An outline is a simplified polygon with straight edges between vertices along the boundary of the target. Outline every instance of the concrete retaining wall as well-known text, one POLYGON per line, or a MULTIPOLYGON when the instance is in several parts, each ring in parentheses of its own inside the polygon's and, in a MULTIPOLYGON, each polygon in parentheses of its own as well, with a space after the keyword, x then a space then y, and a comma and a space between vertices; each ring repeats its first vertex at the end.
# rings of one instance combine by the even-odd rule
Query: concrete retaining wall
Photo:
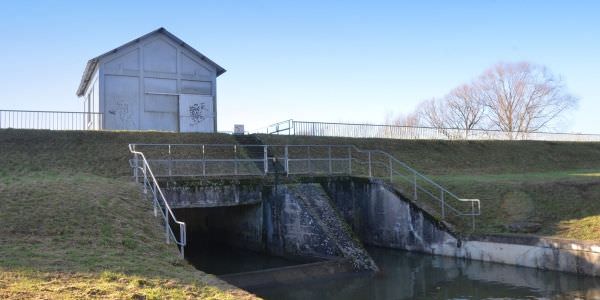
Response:
POLYGON ((480 236, 462 240, 451 234, 445 226, 412 204, 406 199, 381 182, 355 178, 329 178, 321 182, 329 194, 354 230, 366 244, 413 251, 418 251, 432 254, 480 260, 534 268, 569 272, 595 276, 600 276, 600 244, 577 241, 524 236, 480 236))

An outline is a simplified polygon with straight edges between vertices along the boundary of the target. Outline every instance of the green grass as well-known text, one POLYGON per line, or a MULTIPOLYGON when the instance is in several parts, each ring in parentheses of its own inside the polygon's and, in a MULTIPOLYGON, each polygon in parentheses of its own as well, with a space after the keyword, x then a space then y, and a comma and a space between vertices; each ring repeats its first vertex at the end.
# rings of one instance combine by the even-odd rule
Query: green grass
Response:
POLYGON ((141 198, 140 189, 129 178, 127 143, 133 141, 156 142, 193 142, 198 143, 233 142, 230 136, 193 134, 185 135, 161 133, 58 132, 22 130, 0 130, 0 298, 31 299, 78 299, 85 298, 138 299, 169 299, 194 298, 227 299, 252 298, 254 297, 194 268, 178 256, 177 248, 172 244, 165 244, 164 229, 153 215, 150 201, 141 198))
MULTIPOLYGON (((268 136, 262 135, 261 139, 270 144, 352 144, 362 149, 379 149, 387 152, 440 183, 461 198, 477 198, 481 200, 482 215, 477 218, 476 233, 510 233, 506 225, 517 222, 535 222, 543 225, 537 235, 600 241, 600 143, 539 142, 535 141, 450 141, 328 138, 293 136, 268 136)), ((454 225, 464 232, 469 232, 466 222, 456 221, 454 225)))

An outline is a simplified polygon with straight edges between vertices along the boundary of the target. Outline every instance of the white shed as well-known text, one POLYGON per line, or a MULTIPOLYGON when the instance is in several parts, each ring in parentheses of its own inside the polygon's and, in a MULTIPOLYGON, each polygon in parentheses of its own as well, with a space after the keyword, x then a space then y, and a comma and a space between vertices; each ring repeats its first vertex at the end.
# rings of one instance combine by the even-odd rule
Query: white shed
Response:
POLYGON ((225 72, 223 68, 163 28, 160 28, 88 61, 76 95, 83 98, 85 112, 101 113, 100 118, 93 118, 94 114, 88 114, 86 120, 88 128, 96 128, 112 130, 150 130, 184 132, 215 132, 217 123, 216 100, 216 78, 225 72))

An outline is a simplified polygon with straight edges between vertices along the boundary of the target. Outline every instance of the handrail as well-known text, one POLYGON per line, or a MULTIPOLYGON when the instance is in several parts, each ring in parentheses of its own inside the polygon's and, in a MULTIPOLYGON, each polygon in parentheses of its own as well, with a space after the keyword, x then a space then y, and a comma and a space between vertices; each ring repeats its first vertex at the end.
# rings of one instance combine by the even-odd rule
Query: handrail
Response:
POLYGON ((12 110, 0 109, 0 128, 29 129, 69 130, 102 130, 104 114, 99 112, 85 112, 63 111, 56 111, 12 110))
POLYGON ((157 208, 161 207, 160 211, 163 216, 163 220, 165 224, 166 243, 169 243, 171 238, 179 246, 181 255, 184 258, 184 248, 187 244, 186 225, 184 222, 178 221, 166 199, 152 171, 144 154, 141 152, 135 150, 135 144, 129 144, 129 150, 135 157, 134 176, 137 183, 138 179, 138 170, 141 169, 144 177, 144 193, 146 193, 149 184, 148 179, 148 173, 152 181, 150 187, 153 193, 154 214, 157 216, 157 208), (169 218, 175 223, 179 225, 179 231, 180 235, 179 240, 177 240, 169 222, 169 218), (138 156, 141 157, 143 163, 143 167, 140 167, 137 163, 139 160, 138 156), (158 201, 157 195, 160 196, 160 200, 162 200, 162 204, 164 207, 164 212, 158 201))
MULTIPOLYGON (((414 201, 418 201, 419 192, 423 193, 440 203, 440 210, 441 218, 445 219, 448 211, 458 216, 471 216, 474 229, 475 216, 481 215, 481 205, 479 199, 468 199, 460 198, 444 187, 383 150, 363 150, 354 145, 319 145, 315 144, 277 145, 204 144, 130 144, 130 148, 135 150, 135 146, 168 147, 169 151, 169 159, 150 159, 151 162, 168 162, 168 173, 160 177, 216 176, 267 175, 275 170, 270 169, 269 164, 273 158, 282 163, 285 174, 343 174, 383 178, 393 183, 399 176, 410 184, 412 192, 405 196, 412 197, 414 201), (187 158, 175 159, 171 157, 173 150, 178 146, 192 146, 202 150, 202 158, 187 158), (185 173, 172 172, 171 166, 173 162, 201 163, 202 172, 198 169, 192 174, 185 173), (232 158, 223 157, 224 152, 218 152, 218 157, 211 157, 204 152, 211 147, 222 149, 231 148, 232 158), (207 171, 207 163, 226 163, 222 166, 235 166, 228 170, 207 171), (260 157, 244 157, 242 148, 254 148, 262 149, 253 153, 260 157), (238 167, 242 163, 256 163, 254 171, 241 171, 238 167), (470 206, 470 211, 458 209, 452 203, 453 200, 470 206), (358 169, 352 167, 353 163, 363 166, 358 169), (383 170, 388 176, 380 176, 383 170), (316 148, 321 150, 316 152, 310 150, 316 148), (358 152, 362 155, 357 157, 358 152), (269 157, 268 152, 272 152, 269 157)), ((156 177, 152 172, 153 181, 156 177)), ((148 163, 144 156, 144 163, 148 163)))
MULTIPOLYGON (((475 129, 454 128, 446 127, 442 128, 426 126, 408 126, 380 124, 326 122, 302 121, 289 119, 266 127, 264 128, 269 128, 275 125, 287 122, 289 127, 282 130, 271 132, 265 132, 268 134, 281 134, 280 132, 288 131, 282 134, 293 135, 314 136, 377 138, 410 139, 458 140, 531 140, 554 141, 595 142, 600 141, 600 134, 586 133, 574 133, 539 131, 505 131, 497 129, 483 129, 479 128, 475 129)), ((265 133, 256 131, 256 133, 265 133)))
MULTIPOLYGON (((362 150, 354 145, 349 145, 355 151, 362 153, 379 153, 383 155, 387 158, 399 164, 414 175, 427 182, 440 190, 443 194, 448 195, 457 200, 463 202, 471 203, 472 207, 471 213, 464 213, 457 210, 446 202, 444 198, 440 199, 436 196, 426 191, 432 197, 442 202, 442 204, 445 208, 449 208, 455 211, 458 215, 473 216, 473 225, 474 223, 474 216, 480 215, 480 208, 481 208, 479 199, 469 199, 461 198, 457 196, 445 188, 424 175, 415 170, 409 166, 405 163, 392 156, 386 152, 379 150, 362 150)), ((442 218, 445 218, 444 209, 442 209, 442 218)), ((415 182, 415 189, 419 188, 415 182)), ((392 166, 390 165, 392 172, 394 171, 392 166)))

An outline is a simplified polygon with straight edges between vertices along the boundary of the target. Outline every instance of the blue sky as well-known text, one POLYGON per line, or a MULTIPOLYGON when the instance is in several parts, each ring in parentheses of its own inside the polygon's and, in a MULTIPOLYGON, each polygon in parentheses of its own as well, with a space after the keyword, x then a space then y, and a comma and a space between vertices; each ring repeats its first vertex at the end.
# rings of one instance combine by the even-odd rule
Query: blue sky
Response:
POLYGON ((17 1, 3 2, 0 12, 0 31, 3 41, 0 51, 0 109, 60 110, 81 111, 82 105, 75 92, 87 60, 159 27, 164 27, 227 69, 218 82, 219 130, 232 130, 233 123, 242 123, 251 129, 289 118, 317 121, 383 122, 386 112, 408 113, 423 99, 443 95, 455 86, 468 81, 496 62, 527 61, 545 65, 564 78, 571 93, 581 98, 578 109, 572 113, 563 131, 600 133, 600 123, 597 116, 600 110, 600 2, 594 1, 355 1, 220 1, 17 1))

